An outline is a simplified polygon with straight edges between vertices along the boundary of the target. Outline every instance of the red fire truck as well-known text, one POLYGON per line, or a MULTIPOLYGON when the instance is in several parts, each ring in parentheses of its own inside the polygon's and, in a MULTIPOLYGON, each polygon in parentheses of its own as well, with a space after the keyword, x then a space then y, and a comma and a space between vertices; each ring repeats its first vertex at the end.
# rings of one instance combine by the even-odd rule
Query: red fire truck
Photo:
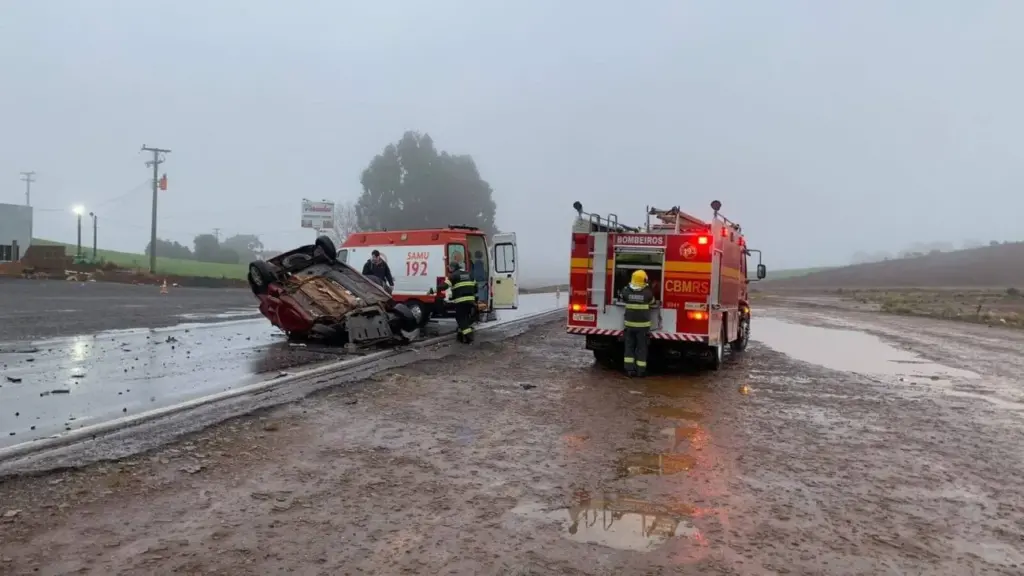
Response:
POLYGON ((657 301, 652 317, 650 350, 651 361, 660 357, 677 358, 697 353, 709 360, 710 367, 716 370, 721 366, 726 346, 736 353, 744 350, 748 344, 750 325, 748 290, 747 257, 757 253, 756 279, 764 279, 766 275, 760 252, 748 248, 739 225, 730 221, 720 213, 721 203, 717 200, 711 203, 713 215, 709 223, 674 208, 667 210, 648 208, 646 224, 641 228, 619 224, 617 215, 586 214, 579 202, 573 203, 578 215, 573 228, 567 333, 586 336, 586 349, 592 349, 597 363, 611 367, 621 366, 623 356, 623 321, 625 306, 618 294, 629 282, 633 272, 640 269, 646 272, 657 301))

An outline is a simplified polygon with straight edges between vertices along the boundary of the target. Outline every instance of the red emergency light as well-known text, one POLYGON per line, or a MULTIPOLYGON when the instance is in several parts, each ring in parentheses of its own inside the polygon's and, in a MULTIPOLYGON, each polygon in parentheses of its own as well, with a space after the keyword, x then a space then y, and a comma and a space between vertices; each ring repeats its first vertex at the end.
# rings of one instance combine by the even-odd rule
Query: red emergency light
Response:
POLYGON ((708 316, 706 312, 700 311, 687 311, 686 314, 687 319, 696 320, 707 320, 708 316))
POLYGON ((586 306, 582 305, 578 303, 574 303, 570 305, 573 312, 578 312, 582 311, 586 309, 586 306))
POLYGON ((698 244, 701 245, 707 245, 708 243, 708 237, 706 236, 699 236, 697 239, 698 244))

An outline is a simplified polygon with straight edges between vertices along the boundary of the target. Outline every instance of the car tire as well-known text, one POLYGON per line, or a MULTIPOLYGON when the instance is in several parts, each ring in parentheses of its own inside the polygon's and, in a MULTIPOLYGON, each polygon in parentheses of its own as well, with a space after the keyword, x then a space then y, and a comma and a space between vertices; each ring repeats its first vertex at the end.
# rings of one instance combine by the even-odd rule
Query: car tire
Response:
POLYGON ((269 263, 260 260, 250 263, 247 276, 247 280, 253 293, 258 296, 267 293, 270 283, 276 281, 277 279, 273 269, 269 263))
POLYGON ((428 323, 430 316, 429 312, 426 307, 419 301, 415 300, 411 300, 405 303, 405 304, 417 320, 417 327, 423 328, 428 323))
POLYGON ((332 262, 336 261, 337 257, 337 249, 332 239, 325 235, 320 235, 315 242, 315 247, 320 249, 325 256, 332 262))

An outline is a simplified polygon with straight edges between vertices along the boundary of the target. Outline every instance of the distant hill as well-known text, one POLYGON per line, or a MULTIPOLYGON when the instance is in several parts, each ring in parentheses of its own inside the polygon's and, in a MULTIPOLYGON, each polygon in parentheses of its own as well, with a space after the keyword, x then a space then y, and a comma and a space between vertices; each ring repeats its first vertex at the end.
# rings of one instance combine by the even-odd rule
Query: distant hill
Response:
POLYGON ((914 257, 825 269, 794 277, 780 278, 769 270, 768 279, 762 286, 767 289, 772 288, 885 288, 910 287, 917 288, 978 287, 993 288, 1024 287, 1024 242, 948 252, 935 253, 914 257))

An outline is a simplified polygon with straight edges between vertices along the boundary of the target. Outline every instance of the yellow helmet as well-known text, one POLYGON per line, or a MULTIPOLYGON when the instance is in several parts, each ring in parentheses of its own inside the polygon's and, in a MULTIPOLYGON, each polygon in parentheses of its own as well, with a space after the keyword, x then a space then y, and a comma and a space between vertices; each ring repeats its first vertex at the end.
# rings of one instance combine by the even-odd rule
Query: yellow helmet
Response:
POLYGON ((646 285, 648 280, 647 274, 644 270, 640 269, 633 272, 631 279, 631 283, 638 286, 646 285))

